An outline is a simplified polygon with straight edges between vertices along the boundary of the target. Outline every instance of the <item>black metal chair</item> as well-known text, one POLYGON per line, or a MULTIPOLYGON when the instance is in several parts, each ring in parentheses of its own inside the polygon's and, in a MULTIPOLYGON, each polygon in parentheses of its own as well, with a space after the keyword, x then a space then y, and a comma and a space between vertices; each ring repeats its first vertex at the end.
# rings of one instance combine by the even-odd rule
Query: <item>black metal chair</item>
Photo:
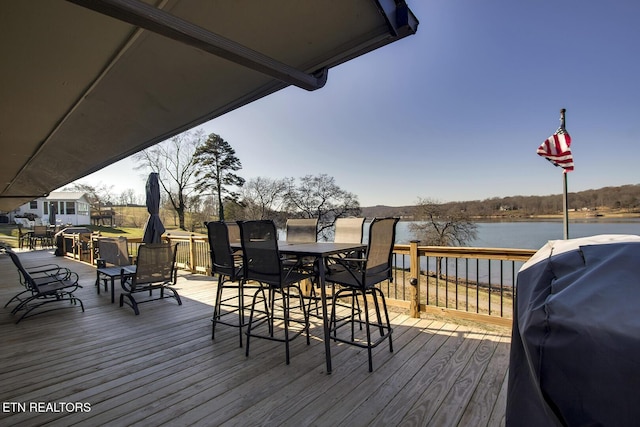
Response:
POLYGON ((82 301, 73 294, 78 289, 82 287, 78 282, 78 274, 67 269, 57 266, 53 267, 45 266, 33 267, 29 270, 24 267, 16 253, 9 248, 3 247, 4 252, 9 255, 18 270, 21 284, 27 288, 15 296, 5 304, 6 308, 11 302, 19 302, 12 310, 12 315, 22 311, 22 315, 17 319, 16 323, 27 317, 61 308, 73 308, 79 303, 83 313, 84 309, 82 301), (32 313, 32 311, 47 304, 60 302, 69 301, 70 305, 56 307, 32 313))
POLYGON ((144 244, 139 247, 136 262, 136 269, 135 273, 131 274, 131 281, 124 277, 125 271, 121 280, 122 287, 125 292, 120 294, 120 308, 125 303, 133 308, 136 315, 140 314, 139 313, 138 305, 142 303, 165 299, 165 290, 171 293, 170 297, 175 298, 179 305, 183 305, 178 292, 172 287, 176 284, 177 271, 175 268, 175 260, 177 244, 173 245, 166 243, 157 243, 155 244, 144 244), (144 292, 149 292, 149 298, 138 300, 133 295, 144 292), (159 291, 159 297, 153 297, 153 291, 159 291))
POLYGON ((248 324, 245 320, 245 289, 256 288, 256 286, 248 286, 243 276, 242 261, 242 253, 239 249, 235 251, 230 247, 231 242, 240 242, 240 230, 238 224, 218 221, 204 223, 207 227, 211 261, 211 275, 218 275, 218 282, 212 322, 212 339, 215 339, 215 330, 218 323, 224 325, 238 328, 239 334, 239 344, 242 348, 243 336, 243 328, 248 324), (234 289, 237 293, 232 296, 223 296, 224 289, 234 289), (237 314, 237 321, 228 320, 224 317, 237 314), (228 309, 223 314, 223 308, 228 309))
POLYGON ((105 291, 107 291, 109 282, 111 283, 112 291, 112 302, 113 304, 114 284, 115 279, 128 279, 135 272, 136 266, 132 262, 132 258, 129 254, 127 238, 122 236, 117 237, 101 238, 97 240, 98 257, 96 261, 97 266, 96 271, 96 281, 97 293, 100 294, 100 279, 104 282, 105 291), (123 275, 123 269, 126 274, 123 275))
POLYGON ((34 225, 32 234, 31 235, 31 241, 30 245, 34 249, 39 242, 41 248, 49 247, 53 247, 53 237, 50 231, 48 226, 42 225, 34 225))
POLYGON ((392 279, 392 254, 395 241, 395 229, 398 219, 394 218, 373 219, 369 231, 369 238, 366 251, 363 258, 344 258, 336 257, 332 259, 340 268, 332 268, 325 278, 326 282, 341 285, 340 289, 332 297, 331 330, 334 340, 364 348, 368 350, 369 371, 373 372, 372 355, 372 349, 388 338, 390 352, 394 351, 391 338, 392 330, 390 323, 384 295, 376 285, 381 282, 392 279), (364 321, 355 317, 355 308, 352 303, 351 316, 343 319, 336 319, 336 303, 342 296, 350 296, 352 301, 361 296, 363 301, 364 321), (374 303, 376 322, 370 322, 369 303, 367 296, 371 296, 374 303), (355 333, 355 324, 364 324, 366 337, 361 337, 355 333), (347 325, 351 325, 350 336, 339 335, 340 329, 347 325), (371 326, 378 328, 380 336, 373 340, 371 334, 371 326), (385 317, 384 324, 381 314, 379 298, 381 301, 385 317))
MULTIPOLYGON (((363 217, 340 217, 335 220, 334 229, 334 242, 339 243, 362 243, 364 235, 364 224, 366 219, 363 217)), ((326 258, 326 271, 330 273, 344 268, 343 266, 332 261, 332 258, 326 258)), ((338 255, 342 258, 361 258, 364 251, 359 251, 338 255)), ((353 299, 349 305, 353 308, 354 302, 356 312, 361 319, 361 312, 359 304, 357 299, 353 299)), ((332 294, 335 293, 335 287, 332 283, 332 294)), ((359 329, 362 329, 361 324, 359 329)))
MULTIPOLYGON (((286 242, 294 244, 299 243, 312 243, 317 242, 317 232, 318 218, 292 218, 287 220, 285 228, 286 232, 286 242)), ((316 295, 313 280, 306 281, 301 288, 304 298, 308 298, 308 310, 312 309, 310 304, 315 303, 315 311, 318 316, 318 302, 319 298, 316 295)), ((285 265, 298 265, 310 272, 314 272, 316 259, 308 257, 300 259, 292 256, 285 256, 285 265)))
POLYGON ((17 224, 18 230, 18 246, 21 250, 25 245, 31 249, 31 237, 32 231, 28 230, 24 231, 23 227, 25 227, 21 224, 17 224))
POLYGON ((278 236, 275 224, 268 220, 239 222, 243 255, 244 276, 246 280, 260 282, 263 286, 256 290, 253 296, 247 329, 246 355, 249 355, 251 337, 266 339, 285 343, 286 364, 289 364, 290 356, 289 345, 290 341, 306 332, 307 344, 310 344, 308 315, 302 298, 302 294, 299 286, 300 281, 311 277, 313 273, 300 269, 298 264, 283 263, 278 247, 277 240, 278 236), (255 307, 259 295, 268 302, 266 312, 259 318, 254 318, 256 312, 255 307), (290 288, 296 289, 299 303, 295 308, 290 305, 290 288), (291 317, 292 311, 296 308, 301 311, 302 317, 291 317), (283 335, 275 332, 276 324, 283 326, 283 335), (294 325, 298 326, 296 331, 292 334, 289 328, 294 325), (276 306, 277 299, 275 295, 279 295, 280 307, 276 306))

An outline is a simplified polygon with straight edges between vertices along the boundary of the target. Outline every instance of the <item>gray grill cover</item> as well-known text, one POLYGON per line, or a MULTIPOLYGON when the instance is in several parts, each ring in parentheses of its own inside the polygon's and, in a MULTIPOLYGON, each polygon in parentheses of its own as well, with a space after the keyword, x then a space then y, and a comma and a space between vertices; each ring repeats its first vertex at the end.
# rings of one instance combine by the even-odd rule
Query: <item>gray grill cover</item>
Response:
POLYGON ((507 426, 637 426, 640 422, 640 236, 622 235, 601 235, 586 238, 552 241, 538 251, 519 271, 517 279, 517 293, 510 358, 506 420, 507 426))

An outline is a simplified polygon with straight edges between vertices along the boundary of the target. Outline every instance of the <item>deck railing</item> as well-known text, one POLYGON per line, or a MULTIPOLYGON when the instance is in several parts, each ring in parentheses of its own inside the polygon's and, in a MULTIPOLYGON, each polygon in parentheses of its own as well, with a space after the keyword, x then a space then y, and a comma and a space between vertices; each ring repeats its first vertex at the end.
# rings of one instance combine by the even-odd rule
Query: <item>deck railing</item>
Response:
MULTIPOLYGON (((414 241, 409 244, 394 245, 393 261, 395 266, 391 280, 383 283, 382 288, 390 306, 408 310, 412 317, 419 317, 421 313, 444 314, 455 317, 477 320, 508 326, 512 322, 516 276, 519 269, 536 251, 525 249, 423 246, 414 241)), ((204 236, 175 236, 167 233, 165 240, 177 245, 176 261, 179 268, 206 275, 211 274, 208 238, 204 236)), ((86 251, 84 257, 77 251, 65 251, 66 255, 94 264, 95 248, 99 247, 99 237, 92 236, 92 250, 86 251)), ((135 256, 142 239, 128 239, 130 255, 135 256)), ((77 247, 81 237, 77 236, 73 246, 77 247)))
MULTIPOLYGON (((415 241, 408 244, 399 244, 394 247, 394 266, 393 279, 383 284, 382 288, 388 299, 389 305, 408 310, 413 317, 419 317, 420 312, 445 313, 449 316, 485 321, 509 326, 512 318, 515 279, 520 266, 534 254, 535 250, 521 249, 421 246, 415 241)), ((178 243, 177 263, 180 268, 188 269, 194 273, 211 274, 208 238, 204 236, 173 236, 169 234, 164 237, 173 243, 178 243)))

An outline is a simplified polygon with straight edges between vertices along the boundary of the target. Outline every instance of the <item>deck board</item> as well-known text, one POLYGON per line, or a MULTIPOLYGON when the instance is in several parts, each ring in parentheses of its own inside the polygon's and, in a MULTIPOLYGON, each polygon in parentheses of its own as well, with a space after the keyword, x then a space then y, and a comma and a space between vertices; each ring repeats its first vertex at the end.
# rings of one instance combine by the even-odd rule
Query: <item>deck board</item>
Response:
MULTIPOLYGON (((284 345, 264 340, 252 340, 249 358, 238 346, 237 329, 218 326, 215 342, 211 340, 211 315, 216 282, 213 278, 181 272, 178 285, 183 306, 170 299, 140 305, 140 316, 135 316, 131 307, 118 307, 119 286, 116 282, 116 303, 111 305, 109 292, 96 293, 94 267, 52 255, 50 251, 26 251, 18 254, 25 264, 58 263, 79 272, 84 288, 76 292, 86 305, 84 314, 78 309, 58 310, 28 318, 16 325, 8 307, 0 311, 0 332, 4 340, 0 352, 0 399, 4 402, 85 402, 91 404, 91 412, 0 412, 1 425, 126 425, 147 426, 170 425, 332 425, 419 425, 504 426, 510 331, 502 328, 432 317, 413 319, 402 313, 392 313, 394 353, 384 343, 373 350, 374 373, 368 373, 366 350, 332 342, 333 374, 326 375, 320 323, 314 319, 310 346, 302 336, 291 343, 291 365, 284 364, 284 345)), ((16 271, 8 256, 0 256, 0 300, 2 304, 20 290, 16 271)))

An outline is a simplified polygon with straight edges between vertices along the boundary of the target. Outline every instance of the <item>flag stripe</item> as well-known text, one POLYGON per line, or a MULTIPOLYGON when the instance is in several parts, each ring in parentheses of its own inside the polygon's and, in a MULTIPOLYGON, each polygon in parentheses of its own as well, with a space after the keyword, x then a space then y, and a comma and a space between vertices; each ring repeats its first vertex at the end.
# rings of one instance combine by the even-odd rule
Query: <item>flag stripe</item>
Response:
POLYGON ((537 151, 537 154, 544 157, 556 166, 560 166, 566 171, 572 171, 574 168, 572 152, 570 148, 571 142, 571 138, 564 128, 560 128, 551 136, 541 144, 537 151))

